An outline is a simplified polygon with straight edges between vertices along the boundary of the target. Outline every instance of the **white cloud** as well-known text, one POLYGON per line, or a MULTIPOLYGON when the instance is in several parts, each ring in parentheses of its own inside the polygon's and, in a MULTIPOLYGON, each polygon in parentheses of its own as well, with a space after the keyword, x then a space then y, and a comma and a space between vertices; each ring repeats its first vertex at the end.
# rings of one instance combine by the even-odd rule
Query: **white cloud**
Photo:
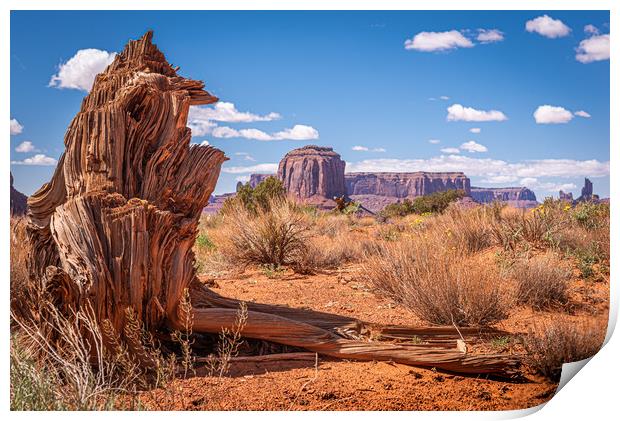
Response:
POLYGON ((250 181, 250 175, 241 175, 243 176, 238 176, 234 179, 238 182, 240 182, 245 183, 250 181))
POLYGON ((245 166, 223 167, 221 172, 232 174, 240 174, 263 173, 276 173, 278 169, 278 163, 265 163, 261 164, 257 164, 252 166, 245 166))
POLYGON ((16 135, 21 134, 23 130, 23 126, 15 119, 10 119, 10 135, 16 135))
POLYGON ((350 148, 354 151, 367 152, 367 151, 378 152, 386 152, 386 149, 382 148, 372 148, 372 149, 368 147, 359 145, 357 145, 350 148))
POLYGON ((443 95, 439 97, 441 100, 449 100, 450 98, 450 97, 443 95))
POLYGON ((468 130, 472 133, 473 133, 477 134, 481 132, 481 129, 479 128, 472 128, 468 130))
POLYGON ((53 166, 57 164, 56 159, 47 156, 43 154, 37 154, 30 158, 27 158, 21 161, 11 161, 11 164, 18 165, 46 166, 53 166))
POLYGON ((230 102, 218 102, 211 106, 191 106, 188 118, 189 121, 215 121, 233 123, 245 123, 263 121, 273 121, 281 118, 280 114, 273 112, 271 112, 265 115, 259 115, 248 112, 242 112, 236 109, 235 104, 230 102))
POLYGON ((448 148, 444 148, 440 149, 441 152, 449 154, 456 154, 460 153, 460 149, 451 147, 446 147, 448 148))
POLYGON ((525 27, 528 32, 535 32, 543 36, 550 38, 557 38, 566 36, 570 33, 571 29, 560 20, 551 18, 547 15, 543 15, 531 20, 527 21, 525 27))
POLYGON ((562 177, 566 178, 579 177, 603 177, 609 175, 610 167, 609 161, 603 162, 596 160, 547 159, 533 160, 511 163, 501 160, 486 158, 476 158, 460 155, 442 155, 442 156, 425 159, 371 159, 347 163, 346 172, 403 172, 426 171, 461 171, 470 176, 492 177, 507 176, 523 178, 532 177, 562 177))
POLYGON ((498 176, 491 176, 486 178, 482 180, 481 179, 482 183, 497 184, 504 184, 514 182, 518 180, 518 177, 514 176, 506 175, 500 175, 498 176))
POLYGON ((492 121, 503 121, 508 119, 503 112, 496 110, 485 111, 476 109, 469 107, 465 107, 460 104, 454 104, 447 108, 448 113, 447 118, 448 121, 473 121, 477 122, 492 121))
POLYGON ((462 144, 461 144, 460 148, 461 150, 465 150, 472 153, 479 152, 486 152, 488 151, 487 147, 474 141, 469 141, 462 144))
POLYGON ((504 40, 504 33, 496 29, 479 29, 478 32, 477 40, 483 43, 490 43, 502 41, 504 40))
POLYGON ((572 112, 560 106, 542 105, 537 108, 533 115, 537 124, 555 124, 566 123, 572 120, 573 116, 572 112))
POLYGON ((251 161, 255 161, 255 160, 249 153, 245 152, 236 152, 235 155, 243 157, 244 160, 251 161))
POLYGON ((576 111, 574 114, 577 116, 585 118, 589 118, 592 116, 589 113, 583 110, 578 110, 580 111, 576 111))
POLYGON ((610 34, 605 34, 603 35, 596 35, 584 40, 582 40, 577 48, 576 60, 584 64, 596 61, 608 60, 610 57, 610 34))
MULTIPOLYGON (((197 137, 204 136, 209 134, 217 127, 215 123, 211 121, 207 120, 188 120, 187 126, 191 129, 192 135, 193 137, 197 137)), ((191 106, 190 108, 190 115, 191 113, 191 106)))
POLYGON ((208 140, 203 140, 200 144, 200 146, 209 146, 210 144, 208 140))
POLYGON ((35 148, 34 144, 30 141, 24 141, 18 145, 15 149, 16 152, 25 153, 36 151, 38 151, 39 150, 35 148))
POLYGON ((426 52, 452 50, 460 47, 465 48, 469 48, 474 46, 474 44, 460 32, 456 30, 450 30, 452 31, 440 32, 421 32, 417 34, 411 39, 407 39, 404 44, 406 50, 414 50, 426 52))
POLYGON ((373 148, 372 151, 375 152, 380 152, 382 153, 387 151, 385 150, 387 149, 379 147, 381 148, 373 148))
POLYGON ((597 27, 593 25, 589 24, 585 26, 584 27, 584 31, 586 34, 590 34, 595 35, 599 34, 599 31, 597 27))
POLYGON ((440 140, 438 139, 429 139, 428 142, 432 144, 439 144, 440 142, 440 140))
POLYGON ((544 182, 540 182, 537 178, 533 177, 527 177, 520 180, 520 185, 532 189, 538 189, 551 192, 556 192, 560 190, 567 191, 573 189, 577 187, 574 183, 564 183, 544 182))
POLYGON ((91 48, 89 49, 78 50, 76 54, 66 62, 59 66, 58 73, 52 76, 48 85, 52 87, 83 90, 89 92, 97 74, 101 72, 114 60, 116 53, 91 48))
POLYGON ((319 132, 311 126, 301 125, 296 125, 291 128, 270 134, 254 128, 237 130, 226 126, 213 129, 212 134, 214 137, 221 138, 230 138, 237 137, 262 141, 289 140, 309 140, 318 139, 319 135, 319 132))

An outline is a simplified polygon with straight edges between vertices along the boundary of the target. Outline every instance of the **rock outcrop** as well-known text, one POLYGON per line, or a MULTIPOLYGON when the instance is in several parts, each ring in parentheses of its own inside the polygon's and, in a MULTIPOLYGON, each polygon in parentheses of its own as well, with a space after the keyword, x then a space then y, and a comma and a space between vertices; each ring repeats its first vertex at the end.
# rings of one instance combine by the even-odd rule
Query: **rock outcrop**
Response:
POLYGON ((320 206, 329 206, 335 196, 347 195, 344 176, 345 164, 338 153, 334 152, 333 148, 311 145, 289 151, 280 162, 277 176, 283 183, 288 193, 306 203, 316 204, 320 206))
POLYGON ((254 188, 259 184, 266 179, 270 177, 274 177, 277 175, 275 174, 251 174, 250 176, 249 185, 253 188, 254 188))
POLYGON ((594 200, 592 199, 598 200, 598 196, 597 195, 593 195, 593 185, 591 181, 587 178, 585 178, 584 182, 584 186, 581 190, 581 195, 577 200, 578 202, 589 201, 594 200))
POLYGON ((20 216, 25 214, 27 210, 27 196, 15 189, 13 185, 14 179, 11 172, 10 177, 10 216, 20 216))
POLYGON ((564 191, 560 190, 559 193, 559 200, 571 202, 573 202, 573 195, 571 192, 565 193, 564 191))
POLYGON ((503 202, 511 206, 519 208, 528 208, 537 206, 538 204, 535 194, 533 191, 525 187, 513 187, 491 188, 471 187, 471 196, 477 203, 491 203, 495 201, 503 202))
POLYGON ((470 191, 470 179, 461 172, 420 172, 398 173, 379 172, 375 173, 349 173, 345 174, 345 182, 348 195, 373 195, 397 198, 411 198, 426 195, 437 192, 455 189, 463 190, 467 196, 470 191))

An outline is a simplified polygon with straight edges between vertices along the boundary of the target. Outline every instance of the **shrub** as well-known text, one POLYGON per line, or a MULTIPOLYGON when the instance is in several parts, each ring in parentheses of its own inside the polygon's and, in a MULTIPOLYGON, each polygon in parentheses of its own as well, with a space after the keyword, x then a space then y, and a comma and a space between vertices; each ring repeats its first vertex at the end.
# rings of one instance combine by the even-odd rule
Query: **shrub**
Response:
POLYGON ((424 223, 427 231, 434 231, 445 234, 445 240, 451 248, 463 254, 474 253, 485 249, 493 244, 493 240, 491 227, 492 217, 492 210, 488 207, 482 206, 471 209, 465 209, 461 207, 452 205, 447 208, 444 214, 430 219, 424 223))
POLYGON ((247 209, 239 203, 230 206, 225 213, 225 221, 220 233, 221 240, 218 244, 224 256, 233 261, 244 265, 253 264, 266 264, 278 266, 287 266, 295 263, 306 250, 306 241, 309 227, 304 214, 297 209, 295 204, 287 200, 272 200, 266 209, 261 208, 254 212, 247 209))
POLYGON ((461 254, 444 248, 441 238, 430 236, 419 236, 392 243, 385 243, 379 246, 377 255, 369 256, 363 266, 363 271, 369 283, 396 301, 402 303, 422 319, 435 324, 486 325, 494 323, 507 317, 507 313, 511 304, 511 293, 508 286, 504 283, 497 282, 497 274, 492 270, 480 270, 482 263, 471 258, 465 260, 461 254))
POLYGON ((549 322, 536 325, 523 340, 527 353, 526 361, 531 367, 541 374, 555 381, 560 379, 562 364, 581 360, 592 357, 602 346, 606 330, 605 325, 597 324, 576 323, 566 318, 559 318, 549 322))
POLYGON ((559 305, 566 304, 569 300, 569 281, 571 277, 571 273, 570 269, 566 268, 559 259, 549 252, 548 254, 527 259, 517 260, 511 268, 512 276, 516 282, 517 288, 517 301, 522 304, 527 304, 537 309, 547 309, 559 305))
POLYGON ((248 211, 256 213, 256 212, 269 210, 269 206, 275 201, 279 201, 284 199, 286 195, 286 191, 282 182, 275 177, 268 177, 252 189, 248 182, 238 188, 235 196, 226 200, 223 206, 222 212, 227 212, 231 207, 234 208, 236 204, 240 204, 248 211))
POLYGON ((387 217, 405 216, 409 214, 440 213, 444 211, 448 206, 451 203, 465 196, 465 193, 461 190, 445 190, 447 191, 432 193, 433 194, 418 197, 413 200, 407 199, 400 203, 391 204, 386 206, 381 213, 387 217))

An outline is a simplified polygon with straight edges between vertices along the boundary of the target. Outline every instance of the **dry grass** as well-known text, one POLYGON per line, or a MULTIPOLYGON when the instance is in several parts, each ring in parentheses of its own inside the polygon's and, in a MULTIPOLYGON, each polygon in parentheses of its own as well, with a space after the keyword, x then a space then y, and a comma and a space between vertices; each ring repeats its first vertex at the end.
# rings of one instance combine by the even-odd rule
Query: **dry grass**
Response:
POLYGON ((591 324, 577 323, 567 318, 558 318, 550 322, 537 324, 531 332, 525 337, 524 342, 527 352, 527 363, 538 372, 557 382, 560 377, 562 364, 582 360, 593 356, 602 346, 607 327, 600 324, 591 324))
POLYGON ((569 300, 569 281, 573 272, 566 265, 551 252, 528 259, 521 259, 516 261, 511 269, 511 276, 515 280, 517 287, 517 299, 519 303, 529 305, 538 310, 554 308, 558 308, 567 304, 569 300))
POLYGON ((479 270, 483 263, 474 259, 463 259, 462 255, 446 248, 440 238, 427 236, 381 245, 377 255, 370 256, 362 267, 367 281, 396 301, 402 303, 422 319, 434 324, 487 325, 506 318, 511 304, 511 292, 508 285, 498 282, 498 273, 493 270, 479 270))

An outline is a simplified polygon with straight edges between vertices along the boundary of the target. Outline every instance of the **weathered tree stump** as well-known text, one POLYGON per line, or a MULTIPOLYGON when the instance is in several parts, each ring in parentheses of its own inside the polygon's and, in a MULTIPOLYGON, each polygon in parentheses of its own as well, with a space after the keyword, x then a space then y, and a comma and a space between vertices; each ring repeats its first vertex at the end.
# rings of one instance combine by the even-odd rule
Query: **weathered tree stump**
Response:
MULTIPOLYGON (((157 331, 163 328, 182 329, 183 325, 179 303, 185 288, 190 289, 195 332, 216 333, 235 324, 238 302, 216 295, 199 282, 195 273, 193 247, 200 215, 214 188, 223 162, 227 159, 222 151, 209 146, 190 145, 191 131, 186 125, 190 105, 214 103, 218 100, 203 89, 204 83, 180 77, 152 42, 152 32, 147 32, 141 39, 129 42, 125 48, 97 79, 65 134, 65 151, 51 180, 29 198, 29 239, 33 250, 29 263, 31 276, 43 280, 56 305, 64 309, 75 309, 90 304, 99 321, 108 320, 117 332, 123 332, 126 308, 132 308, 147 330, 157 331)), ((468 373, 512 374, 517 363, 514 359, 501 356, 470 356, 456 350, 456 340, 461 334, 454 329, 432 330, 369 326, 356 319, 316 312, 248 302, 248 317, 242 336, 300 347, 329 356, 363 360, 378 359, 468 373), (367 333, 371 328, 400 339, 424 334, 442 343, 436 346, 369 341, 367 333)))

